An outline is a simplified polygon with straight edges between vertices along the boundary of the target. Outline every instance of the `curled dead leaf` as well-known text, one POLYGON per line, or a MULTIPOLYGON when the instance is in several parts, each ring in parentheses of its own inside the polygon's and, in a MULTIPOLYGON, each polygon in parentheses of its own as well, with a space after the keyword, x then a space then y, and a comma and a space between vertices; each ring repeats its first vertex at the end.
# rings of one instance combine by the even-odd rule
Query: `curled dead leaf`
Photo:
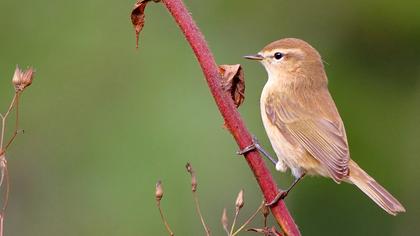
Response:
POLYGON ((219 71, 221 75, 222 81, 222 86, 223 90, 229 94, 233 100, 236 107, 239 107, 243 102, 245 97, 244 92, 245 94, 245 86, 244 75, 243 70, 240 64, 235 64, 237 65, 220 65, 219 67, 219 71))
MULTIPOLYGON (((152 1, 150 0, 138 0, 135 4, 133 9, 131 13, 131 20, 133 25, 135 29, 136 37, 136 48, 138 48, 139 34, 141 31, 144 25, 145 13, 144 15, 145 8, 148 2, 152 1)), ((155 2, 159 2, 161 0, 152 0, 155 2)))

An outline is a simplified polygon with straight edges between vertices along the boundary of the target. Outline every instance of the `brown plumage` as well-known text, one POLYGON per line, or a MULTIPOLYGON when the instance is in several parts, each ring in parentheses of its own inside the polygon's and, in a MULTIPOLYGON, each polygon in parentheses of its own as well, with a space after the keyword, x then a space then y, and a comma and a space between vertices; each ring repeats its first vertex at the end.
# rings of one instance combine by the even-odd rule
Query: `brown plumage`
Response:
POLYGON ((300 39, 289 38, 276 41, 266 46, 256 55, 247 57, 251 59, 260 60, 268 72, 269 78, 262 92, 260 104, 263 123, 274 150, 279 158, 275 168, 280 171, 285 171, 290 168, 294 177, 299 178, 302 174, 319 175, 332 178, 335 182, 339 183, 343 181, 355 184, 376 203, 390 214, 395 215, 399 212, 405 212, 404 207, 389 193, 355 163, 350 157, 347 139, 344 125, 333 100, 328 90, 328 82, 320 55, 312 46, 300 39))

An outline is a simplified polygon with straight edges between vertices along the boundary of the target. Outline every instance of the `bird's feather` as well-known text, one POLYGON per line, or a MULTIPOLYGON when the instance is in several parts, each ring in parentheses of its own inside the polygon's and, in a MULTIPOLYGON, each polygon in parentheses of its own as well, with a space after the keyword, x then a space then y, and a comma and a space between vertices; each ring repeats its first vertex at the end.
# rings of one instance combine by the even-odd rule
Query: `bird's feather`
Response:
POLYGON ((317 102, 318 100, 311 95, 312 101, 299 102, 299 99, 291 99, 290 96, 282 96, 278 94, 270 94, 267 98, 265 110, 269 121, 275 125, 284 137, 289 137, 289 142, 296 143, 302 147, 325 167, 332 178, 337 182, 339 182, 348 175, 348 171, 349 153, 346 135, 343 124, 332 99, 329 94, 321 93, 317 96, 325 96, 318 101, 324 101, 326 95, 328 102, 332 103, 334 109, 326 110, 322 110, 322 107, 332 107, 330 106, 322 106, 317 102))

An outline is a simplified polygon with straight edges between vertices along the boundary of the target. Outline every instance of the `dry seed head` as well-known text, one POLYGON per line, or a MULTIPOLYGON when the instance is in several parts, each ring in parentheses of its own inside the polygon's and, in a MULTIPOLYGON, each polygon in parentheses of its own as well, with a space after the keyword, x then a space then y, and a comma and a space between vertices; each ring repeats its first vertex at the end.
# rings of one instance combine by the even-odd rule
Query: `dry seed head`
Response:
POLYGON ((188 172, 191 174, 193 173, 193 170, 191 165, 188 161, 186 165, 187 166, 185 166, 188 172))
POLYGON ((159 180, 158 182, 157 180, 155 193, 156 201, 160 201, 162 199, 164 191, 163 190, 162 182, 159 180))
POLYGON ((267 206, 264 204, 261 210, 264 217, 266 218, 269 214, 270 213, 269 210, 268 206, 267 206))
POLYGON ((197 189, 197 180, 195 175, 193 174, 191 178, 191 187, 193 192, 195 192, 197 189))
POLYGON ((191 186, 192 192, 195 192, 197 189, 197 180, 195 174, 195 172, 192 167, 190 163, 187 163, 186 166, 187 172, 189 172, 191 176, 191 186))
POLYGON ((32 83, 34 76, 35 72, 32 67, 28 68, 26 71, 22 70, 17 66, 16 67, 13 78, 12 77, 12 82, 14 86, 16 91, 22 91, 32 83))
POLYGON ((244 203, 244 192, 242 188, 241 190, 238 194, 235 205, 236 207, 236 209, 237 211, 243 207, 244 203))
POLYGON ((227 213, 227 211, 225 207, 223 210, 221 221, 223 227, 227 232, 228 230, 228 222, 229 224, 227 213))

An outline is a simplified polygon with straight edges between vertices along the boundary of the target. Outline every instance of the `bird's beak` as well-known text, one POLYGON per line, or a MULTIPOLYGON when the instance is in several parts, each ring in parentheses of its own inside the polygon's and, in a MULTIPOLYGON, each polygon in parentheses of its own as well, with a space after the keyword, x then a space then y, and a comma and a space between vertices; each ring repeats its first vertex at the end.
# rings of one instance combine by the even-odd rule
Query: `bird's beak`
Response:
POLYGON ((260 54, 256 54, 252 55, 248 55, 244 56, 244 58, 252 60, 259 60, 259 61, 264 59, 264 56, 260 54))

